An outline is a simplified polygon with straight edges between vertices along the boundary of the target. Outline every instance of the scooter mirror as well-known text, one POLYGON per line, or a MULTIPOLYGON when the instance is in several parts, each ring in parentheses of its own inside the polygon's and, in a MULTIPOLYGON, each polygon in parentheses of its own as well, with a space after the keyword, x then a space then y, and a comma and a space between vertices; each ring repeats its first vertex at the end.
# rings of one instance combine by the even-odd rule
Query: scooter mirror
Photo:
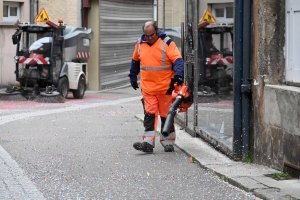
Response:
POLYGON ((14 45, 17 44, 18 44, 19 40, 17 35, 13 35, 12 37, 12 41, 14 45))

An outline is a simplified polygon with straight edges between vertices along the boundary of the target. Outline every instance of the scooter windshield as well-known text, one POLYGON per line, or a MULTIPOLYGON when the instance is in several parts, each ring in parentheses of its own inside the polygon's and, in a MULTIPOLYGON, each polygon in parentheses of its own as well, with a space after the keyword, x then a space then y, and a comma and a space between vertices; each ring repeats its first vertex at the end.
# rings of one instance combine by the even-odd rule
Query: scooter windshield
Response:
POLYGON ((33 43, 29 48, 29 51, 33 51, 38 50, 42 48, 49 47, 49 45, 52 41, 52 38, 50 37, 44 37, 42 38, 41 38, 33 43))

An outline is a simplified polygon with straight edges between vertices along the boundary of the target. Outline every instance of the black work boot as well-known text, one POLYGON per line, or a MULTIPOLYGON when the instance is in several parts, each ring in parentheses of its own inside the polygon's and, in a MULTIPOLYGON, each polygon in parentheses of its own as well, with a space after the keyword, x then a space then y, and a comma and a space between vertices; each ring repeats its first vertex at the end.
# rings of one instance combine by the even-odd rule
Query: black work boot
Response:
POLYGON ((133 147, 137 150, 149 153, 152 153, 153 151, 154 146, 153 148, 153 146, 146 142, 141 142, 143 143, 139 142, 137 142, 133 144, 133 147))
POLYGON ((164 151, 167 152, 173 152, 174 150, 174 149, 173 145, 168 145, 164 146, 164 151))

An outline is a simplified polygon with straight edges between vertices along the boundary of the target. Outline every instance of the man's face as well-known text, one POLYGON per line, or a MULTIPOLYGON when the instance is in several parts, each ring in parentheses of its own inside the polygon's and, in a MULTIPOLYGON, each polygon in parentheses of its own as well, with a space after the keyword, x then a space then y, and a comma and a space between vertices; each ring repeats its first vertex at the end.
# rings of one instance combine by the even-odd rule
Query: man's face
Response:
POLYGON ((154 44, 158 38, 158 35, 153 26, 148 26, 150 27, 145 27, 144 29, 144 33, 146 37, 147 42, 150 44, 154 44))

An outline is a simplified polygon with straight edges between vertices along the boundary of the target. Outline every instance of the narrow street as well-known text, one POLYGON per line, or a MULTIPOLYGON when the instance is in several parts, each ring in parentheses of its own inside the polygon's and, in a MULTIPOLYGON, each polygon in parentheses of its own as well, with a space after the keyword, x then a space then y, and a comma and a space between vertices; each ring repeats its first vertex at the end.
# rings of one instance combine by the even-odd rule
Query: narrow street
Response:
MULTIPOLYGON (((227 183, 211 172, 202 168, 196 163, 190 162, 188 155, 176 147, 174 152, 170 153, 164 152, 162 147, 159 143, 159 137, 156 138, 156 147, 153 154, 146 154, 135 150, 132 146, 133 142, 141 141, 143 130, 143 123, 134 116, 138 114, 143 114, 140 91, 134 91, 131 87, 99 92, 92 92, 88 91, 82 100, 67 99, 66 103, 52 104, 29 102, 0 102, 1 129, 0 138, 0 144, 3 148, 19 166, 20 170, 24 172, 24 177, 28 177, 32 183, 45 199, 223 199, 259 199, 254 196, 227 183)), ((6 179, 9 175, 2 174, 0 185, 6 185, 0 188, 2 199, 27 199, 30 192, 24 189, 18 193, 9 190, 11 182, 6 179)), ((14 176, 14 181, 22 182, 22 176, 14 176)), ((3 164, 8 163, 8 160, 2 160, 3 164)))

